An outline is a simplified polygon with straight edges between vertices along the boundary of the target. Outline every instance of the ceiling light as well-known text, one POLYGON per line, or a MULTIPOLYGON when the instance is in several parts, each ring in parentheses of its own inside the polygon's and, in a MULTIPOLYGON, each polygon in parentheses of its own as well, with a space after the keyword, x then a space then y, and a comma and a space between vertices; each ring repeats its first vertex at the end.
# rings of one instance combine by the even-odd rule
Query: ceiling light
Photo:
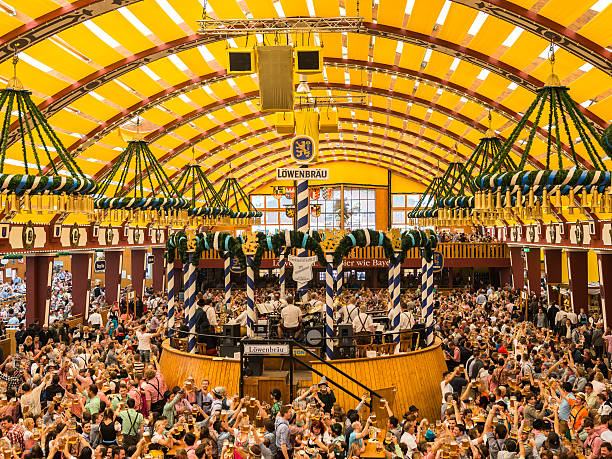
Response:
POLYGON ((37 60, 24 53, 20 53, 19 58, 30 65, 46 73, 53 71, 53 69, 37 60))
POLYGON ((83 22, 83 26, 84 25, 101 40, 113 48, 117 48, 121 46, 119 42, 114 39, 97 25, 90 20, 88 20, 83 22))
POLYGON ((488 75, 489 75, 490 71, 486 69, 482 69, 478 76, 477 75, 477 79, 481 80, 485 80, 488 75))
POLYGON ((585 63, 578 69, 584 72, 587 72, 594 68, 594 66, 593 65, 589 63, 585 63))
POLYGON ((415 0, 407 0, 407 1, 404 14, 406 15, 410 15, 414 6, 415 0))
POLYGON ((123 7, 116 10, 127 20, 139 31, 146 36, 153 35, 150 29, 147 28, 130 10, 125 7, 123 7))
POLYGON ((158 4, 171 19, 177 24, 182 24, 185 22, 184 21, 172 6, 165 0, 155 0, 158 4))
POLYGON ((514 44, 524 30, 520 27, 515 27, 514 29, 502 44, 503 46, 510 47, 514 44))
POLYGON ((440 12, 440 13, 436 21, 436 24, 441 26, 442 25, 443 25, 445 21, 451 5, 451 1, 450 0, 446 0, 444 5, 440 12))
POLYGON ((597 12, 601 12, 611 4, 612 2, 611 0, 598 0, 590 9, 597 12))
POLYGON ((518 88, 518 84, 514 82, 512 82, 508 85, 507 89, 514 90, 518 88))
POLYGON ((468 29, 468 34, 474 36, 476 35, 484 23, 488 16, 488 14, 484 12, 479 12, 476 17, 469 30, 468 29))
POLYGON ((450 71, 455 71, 460 63, 462 59, 456 58, 455 57, 450 67, 450 71))

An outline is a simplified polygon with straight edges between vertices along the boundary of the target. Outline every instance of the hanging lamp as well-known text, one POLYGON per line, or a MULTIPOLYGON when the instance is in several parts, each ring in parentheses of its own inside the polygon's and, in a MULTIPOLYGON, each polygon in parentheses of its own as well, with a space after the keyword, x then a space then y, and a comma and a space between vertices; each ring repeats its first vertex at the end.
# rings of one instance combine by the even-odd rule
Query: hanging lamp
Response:
POLYGON ((562 86, 558 76, 554 74, 554 47, 551 43, 550 58, 552 72, 543 87, 537 91, 536 97, 510 135, 504 144, 498 157, 483 173, 476 177, 475 185, 477 189, 475 202, 478 209, 489 209, 493 206, 499 208, 504 206, 510 196, 513 205, 522 208, 524 204, 530 209, 537 205, 538 198, 545 209, 550 207, 550 196, 555 195, 555 205, 561 207, 561 196, 569 196, 568 208, 574 209, 575 194, 582 189, 581 206, 589 205, 586 193, 592 192, 596 202, 601 197, 599 193, 609 190, 611 176, 605 165, 599 134, 587 119, 576 102, 569 96, 567 87, 562 86), (504 172, 501 167, 510 157, 510 153, 520 136, 528 136, 521 142, 524 146, 515 169, 504 172), (543 170, 527 170, 526 166, 528 159, 545 156, 543 170), (544 151, 537 151, 533 144, 537 133, 542 138, 546 146, 544 151), (585 166, 585 161, 579 156, 577 150, 580 144, 592 162, 585 166), (531 119, 531 127, 527 124, 531 119))
MULTIPOLYGON (((231 215, 231 210, 223 205, 220 197, 207 177, 201 166, 193 158, 187 165, 176 182, 175 187, 179 194, 181 196, 189 201, 188 215, 192 216, 211 218, 226 217, 231 215), (199 204, 203 202, 204 205, 199 204)), ((194 153, 193 147, 191 152, 194 153)))
POLYGON ((2 132, 0 140, 0 204, 6 211, 29 212, 33 211, 93 213, 94 208, 92 194, 96 192, 98 185, 94 180, 87 178, 78 165, 68 152, 55 132, 31 98, 31 92, 25 89, 15 73, 19 59, 16 55, 13 59, 14 76, 9 80, 6 88, 0 91, 0 112, 2 112, 2 132), (8 163, 9 157, 17 158, 19 146, 21 150, 20 166, 8 163), (12 173, 17 169, 21 169, 21 173, 12 173), (15 143, 14 151, 9 149, 15 143))
POLYGON ((224 207, 231 209, 230 217, 236 220, 235 224, 241 225, 256 224, 258 220, 263 214, 254 207, 249 198, 233 175, 231 169, 231 164, 230 162, 228 177, 224 180, 218 193, 220 200, 224 207))
POLYGON ((172 182, 168 178, 163 168, 151 151, 147 143, 143 140, 129 140, 126 148, 115 162, 107 174, 102 178, 99 193, 95 200, 95 207, 101 209, 179 211, 188 208, 190 204, 188 200, 180 196, 172 182), (128 182, 128 173, 134 174, 133 178, 128 182))
POLYGON ((441 177, 435 177, 421 196, 415 207, 407 215, 408 218, 423 219, 437 218, 438 214, 438 203, 441 198, 448 195, 451 191, 450 185, 455 182, 456 178, 460 175, 464 165, 459 162, 450 162, 447 169, 441 177))

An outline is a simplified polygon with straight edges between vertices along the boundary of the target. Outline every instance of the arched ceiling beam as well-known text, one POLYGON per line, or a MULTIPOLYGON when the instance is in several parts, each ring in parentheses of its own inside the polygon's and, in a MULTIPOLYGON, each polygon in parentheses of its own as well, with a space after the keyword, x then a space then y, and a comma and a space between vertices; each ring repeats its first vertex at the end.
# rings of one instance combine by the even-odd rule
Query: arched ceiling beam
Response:
MULTIPOLYGON (((343 107, 359 110, 369 110, 373 112, 408 121, 420 124, 442 135, 450 138, 454 141, 462 144, 473 150, 476 146, 476 144, 468 140, 441 126, 439 126, 429 121, 425 121, 415 117, 406 115, 402 113, 388 110, 377 107, 370 107, 359 104, 350 104, 343 107)), ((160 163, 165 163, 184 152, 185 150, 207 138, 234 126, 263 116, 266 113, 260 112, 255 112, 242 117, 238 117, 228 122, 215 127, 199 135, 180 145, 160 158, 160 163)), ((107 165, 96 174, 95 178, 99 180, 109 168, 111 165, 107 165)), ((353 122, 353 120, 348 118, 340 118, 347 122, 353 122)), ((206 155, 202 155, 196 160, 203 160, 206 155)), ((236 143, 245 139, 244 137, 235 141, 236 143)), ((432 141, 426 137, 420 137, 425 140, 432 141)), ((409 131, 397 130, 402 132, 409 133, 409 131)), ((356 124, 363 121, 356 120, 356 124)), ((372 123, 373 126, 379 123, 372 123)))
MULTIPOLYGON (((264 174, 243 187, 248 194, 260 187, 276 181, 275 172, 271 171, 264 174), (256 186, 253 184, 259 180, 259 184, 256 186), (252 186, 252 191, 247 189, 252 186)), ((341 156, 331 156, 325 155, 325 160, 323 164, 334 162, 351 162, 354 160, 360 160, 357 162, 364 162, 375 166, 379 166, 379 164, 374 164, 373 160, 350 154, 346 155, 342 154, 341 156)), ((393 169, 392 173, 402 176, 410 180, 414 179, 395 169, 393 169)), ((381 161, 382 164, 388 164, 384 161, 381 161)), ((348 148, 347 150, 351 151, 354 149, 348 148)), ((323 150, 327 151, 329 149, 325 148, 323 150)), ((360 148, 358 152, 362 151, 360 148)), ((355 184, 354 186, 359 186, 355 184)))
POLYGON ((519 27, 547 40, 554 40, 555 44, 584 61, 590 63, 608 75, 612 75, 612 52, 567 27, 509 1, 505 0, 452 0, 456 2, 478 10, 519 27))
MULTIPOLYGON (((179 53, 197 46, 219 41, 216 37, 212 38, 199 35, 191 35, 149 49, 116 62, 87 76, 45 100, 39 107, 48 118, 84 95, 106 83, 144 65, 175 53, 179 53)), ((417 32, 404 30, 394 27, 370 23, 364 23, 359 33, 387 38, 435 50, 456 57, 480 67, 486 68, 492 72, 513 81, 529 90, 535 91, 543 86, 543 82, 510 65, 482 53, 448 41, 417 32)), ((579 106, 583 113, 597 125, 603 127, 608 124, 589 111, 579 106)), ((11 128, 7 144, 12 145, 17 139, 18 132, 14 123, 11 128)))
MULTIPOLYGON (((325 153, 319 155, 324 159, 319 166, 324 167, 325 163, 346 161, 349 162, 364 162, 376 166, 383 164, 389 168, 393 169, 393 172, 403 176, 410 180, 418 179, 427 183, 432 179, 429 177, 425 177, 413 171, 407 174, 396 164, 386 159, 379 160, 374 158, 369 158, 359 155, 359 153, 366 153, 370 150, 354 146, 348 146, 344 149, 349 153, 342 152, 341 154, 333 155, 325 153)), ((258 177, 251 177, 251 180, 241 185, 245 190, 251 187, 255 189, 268 183, 276 181, 275 171, 271 170, 258 177), (262 181, 265 177, 271 177, 269 180, 262 181), (255 185, 259 180, 260 184, 256 186, 255 185)), ((270 152, 271 154, 286 153, 286 149, 281 147, 270 152)), ((329 152, 336 151, 337 149, 325 147, 320 149, 320 152, 329 152)), ((279 158, 279 161, 286 161, 291 159, 288 153, 285 157, 279 158)), ((394 158, 387 153, 379 153, 385 158, 394 158)), ((251 171, 254 173, 262 169, 261 167, 251 171)), ((217 180, 214 184, 218 184, 221 180, 217 180)))
MULTIPOLYGON (((383 135, 356 130, 345 129, 341 129, 340 132, 345 135, 361 135, 379 139, 380 140, 394 142, 409 149, 413 149, 437 162, 447 165, 451 162, 445 158, 416 145, 397 139, 389 138, 383 135)), ((396 157, 400 158, 427 173, 429 170, 418 164, 419 157, 411 155, 404 151, 393 150, 396 157)), ((241 151, 236 153, 225 159, 211 166, 207 173, 215 172, 227 164, 243 156, 245 152, 241 151)), ((386 148, 381 145, 373 144, 366 142, 348 139, 344 140, 332 140, 320 139, 319 144, 356 143, 364 145, 368 145, 372 148, 386 148)), ((279 137, 267 141, 263 141, 258 144, 251 147, 249 151, 254 151, 258 149, 278 142, 290 140, 294 136, 291 134, 279 137)), ((208 157, 212 156, 231 147, 233 145, 243 141, 244 137, 226 143, 215 148, 208 153, 208 157)), ((254 137, 266 133, 275 132, 275 128, 263 128, 249 134, 247 137, 254 137)), ((260 160, 260 158, 255 158, 241 164, 240 167, 246 166, 260 160)), ((169 176, 171 181, 176 178, 183 172, 180 170, 169 176)), ((128 182, 127 189, 130 191, 134 184, 134 178, 128 182)), ((425 165, 433 169, 433 163, 426 163, 425 165)), ((202 156, 195 161, 203 161, 202 156)), ((107 177, 101 177, 96 180, 103 180, 107 177)), ((462 159, 466 159, 464 156, 460 155, 462 159)))
MULTIPOLYGON (((371 145, 366 142, 354 141, 349 141, 346 147, 339 148, 322 146, 319 151, 331 151, 348 150, 373 155, 380 155, 389 159, 385 162, 399 171, 406 170, 408 175, 412 175, 416 177, 420 180, 429 180, 436 175, 432 171, 411 163, 410 167, 403 167, 405 159, 396 157, 396 151, 388 147, 381 146, 382 152, 372 151, 371 145), (415 166, 420 172, 410 169, 415 166), (401 164, 395 164, 394 160, 398 160, 401 164)), ((259 161, 261 159, 266 159, 265 163, 249 171, 248 174, 250 176, 270 166, 270 160, 281 153, 286 155, 282 157, 276 158, 275 162, 291 161, 291 156, 286 147, 282 146, 277 148, 269 150, 258 159, 251 159, 237 167, 244 168, 259 161)), ((285 140, 285 138, 274 139, 260 143, 260 147, 269 147, 285 140)), ((225 173, 218 178, 210 182, 214 185, 219 185, 226 177, 225 173)), ((254 177, 248 182, 240 183, 244 188, 258 179, 254 177)), ((320 145, 327 145, 334 144, 336 141, 322 141, 320 145)), ((343 152, 334 156, 341 159, 345 156, 343 152)), ((367 156, 362 157, 355 155, 353 159, 367 159, 367 156)), ((210 171, 206 171, 207 176, 219 168, 210 171)), ((241 176, 238 180, 240 181, 245 176, 241 176)), ((378 160, 374 158, 368 158, 374 161, 378 160)), ((200 198, 199 194, 196 198, 200 198)))
MULTIPOLYGON (((142 113, 179 95, 194 90, 204 84, 211 84, 231 78, 234 75, 227 75, 225 70, 223 70, 192 78, 158 93, 131 106, 95 128, 73 144, 67 148, 74 157, 83 151, 96 141, 100 139, 135 116, 142 113)), ((371 70, 427 82, 431 84, 443 87, 450 92, 470 100, 492 110, 509 119, 520 120, 520 115, 508 107, 467 88, 423 72, 375 62, 370 62, 352 59, 331 58, 325 57, 324 61, 326 65, 331 66, 371 70)))
MULTIPOLYGON (((607 74, 612 76, 612 68, 611 64, 612 54, 606 49, 570 29, 543 16, 528 10, 505 0, 453 0, 460 3, 487 13, 502 20, 518 26, 548 41, 553 37, 557 45, 581 59, 592 64, 607 74)), ((0 40, 0 62, 10 58, 15 52, 22 51, 44 39, 101 14, 139 1, 141 0, 81 0, 69 6, 57 9, 5 34, 0 40)))
MULTIPOLYGON (((363 88, 356 85, 352 85, 329 83, 311 83, 310 88, 318 88, 348 91, 358 91, 369 94, 378 95, 382 97, 395 99, 407 102, 411 102, 426 108, 430 108, 455 119, 463 123, 467 126, 477 130, 483 133, 487 132, 488 127, 478 123, 465 116, 445 107, 424 99, 418 98, 414 96, 375 88, 363 88)), ((167 129, 170 129, 170 125, 178 127, 196 119, 203 114, 196 113, 200 110, 198 109, 170 123, 167 129)), ((161 157, 160 162, 162 164, 181 152, 176 153, 180 148, 161 157)), ((146 140, 151 142, 162 136, 161 127, 159 135, 157 130, 147 136, 146 140)), ((529 162, 534 165, 537 169, 544 169, 544 165, 534 158, 530 158, 529 162)), ((185 148, 194 144, 194 141, 198 142, 204 138, 204 133, 190 140, 185 148)), ((578 160, 587 168, 592 168, 582 157, 578 156, 578 160)), ((521 156, 523 150, 514 144, 512 148, 521 156)), ((371 107, 363 105, 357 105, 367 111, 371 107)), ((538 132, 544 136, 545 132, 543 129, 538 129, 538 132)), ((564 144, 563 148, 566 152, 570 149, 564 144)), ((400 115, 410 120, 410 115, 400 115)), ((424 122, 416 118, 415 122, 424 122)), ((505 138, 500 136, 501 141, 505 141, 505 138)))
POLYGON ((66 6, 56 9, 17 28, 0 37, 0 63, 10 58, 16 53, 21 52, 35 44, 63 31, 107 12, 139 2, 140 0, 79 0, 66 6))

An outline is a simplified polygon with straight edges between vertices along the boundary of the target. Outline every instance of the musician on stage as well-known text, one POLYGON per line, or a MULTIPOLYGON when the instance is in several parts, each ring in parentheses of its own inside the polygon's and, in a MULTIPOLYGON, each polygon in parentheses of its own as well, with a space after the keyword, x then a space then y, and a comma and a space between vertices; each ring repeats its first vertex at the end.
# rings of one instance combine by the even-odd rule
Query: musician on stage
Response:
POLYGON ((367 307, 365 303, 359 302, 359 306, 358 313, 352 322, 353 330, 357 344, 367 344, 371 342, 371 335, 374 334, 374 323, 371 315, 367 314, 367 307))
POLYGON ((359 308, 352 302, 343 305, 339 312, 340 316, 341 323, 353 323, 353 320, 357 317, 359 313, 359 308))
POLYGON ((287 304, 281 311, 281 319, 278 328, 278 334, 282 337, 287 336, 296 340, 300 337, 302 329, 302 312, 300 308, 294 304, 293 296, 289 296, 286 298, 287 304))

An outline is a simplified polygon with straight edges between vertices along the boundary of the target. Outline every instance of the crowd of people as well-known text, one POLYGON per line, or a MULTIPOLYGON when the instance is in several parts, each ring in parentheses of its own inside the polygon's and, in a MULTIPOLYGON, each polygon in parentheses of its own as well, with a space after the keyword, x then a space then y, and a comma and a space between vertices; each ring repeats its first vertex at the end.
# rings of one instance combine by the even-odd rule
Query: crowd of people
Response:
MULTIPOLYGON (((440 385, 440 413, 435 419, 425 419, 413 405, 407 413, 395 413, 385 401, 388 420, 376 422, 366 395, 356 407, 337 406, 334 391, 325 381, 300 391, 296 400, 287 400, 276 388, 265 401, 227 393, 222 381, 209 381, 205 374, 187 378, 179 387, 168 387, 159 366, 162 340, 167 336, 167 298, 162 292, 141 298, 126 295, 107 312, 100 311, 100 291, 87 324, 72 328, 61 314, 48 328, 37 323, 21 327, 16 336, 18 350, 0 365, 0 448, 5 458, 22 459, 55 458, 150 458, 163 455, 179 458, 288 459, 420 458, 561 459, 577 457, 612 458, 612 392, 608 383, 612 332, 604 329, 601 316, 583 311, 577 314, 548 305, 545 298, 533 298, 523 305, 517 291, 489 288, 474 292, 458 290, 435 296, 436 335, 441 340, 449 369, 440 385)), ((367 312, 389 309, 388 291, 363 289, 345 293, 337 301, 337 322, 353 324, 356 334, 374 331, 367 312)), ((244 292, 234 291, 228 308, 222 291, 210 290, 198 295, 198 320, 210 333, 221 322, 246 322, 244 292)), ((312 291, 300 309, 289 293, 285 299, 274 288, 256 291, 256 303, 281 313, 280 335, 296 336, 295 319, 305 309, 320 310, 324 299, 321 292, 312 291)), ((418 289, 402 292, 403 329, 412 329, 420 316, 418 289)), ((182 304, 177 304, 175 332, 187 332, 182 304)), ((67 276, 58 280, 57 298, 62 298, 67 276)))
POLYGON ((455 242, 468 243, 466 242, 481 243, 487 243, 496 242, 496 239, 488 233, 484 232, 476 233, 454 232, 446 231, 440 231, 437 233, 438 241, 444 243, 455 242))

